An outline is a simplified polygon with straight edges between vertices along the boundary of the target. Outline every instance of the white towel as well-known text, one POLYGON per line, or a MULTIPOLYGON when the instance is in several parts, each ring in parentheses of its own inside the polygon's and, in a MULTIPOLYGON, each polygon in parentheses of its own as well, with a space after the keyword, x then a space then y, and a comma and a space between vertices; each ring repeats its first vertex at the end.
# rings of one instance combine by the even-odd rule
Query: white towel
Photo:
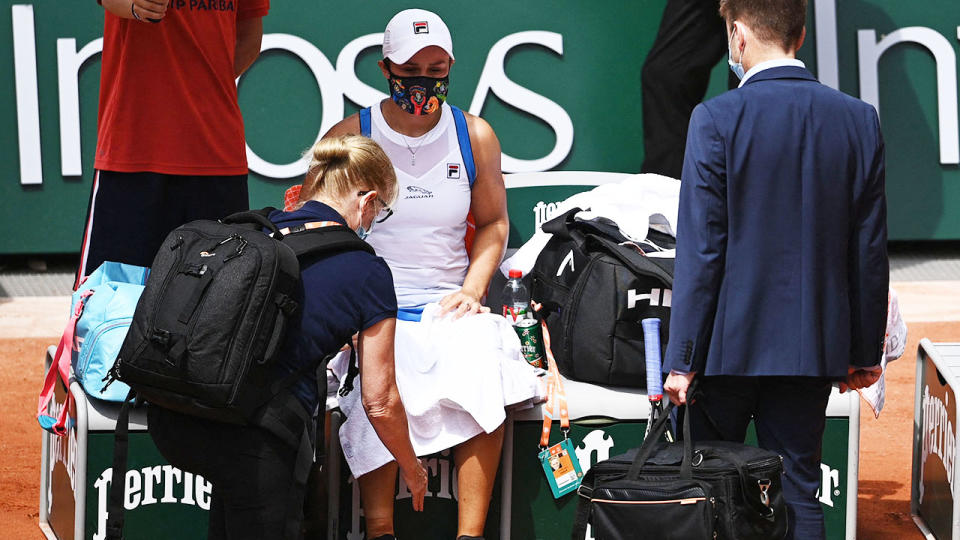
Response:
POLYGON ((897 293, 890 287, 888 297, 888 310, 884 350, 881 357, 881 375, 877 382, 870 386, 859 390, 861 396, 878 418, 885 404, 885 375, 887 363, 901 357, 905 349, 907 338, 907 327, 901 315, 897 293))
MULTIPOLYGON (((576 207, 586 210, 577 213, 578 218, 587 220, 600 216, 607 218, 615 222, 624 236, 636 242, 644 241, 651 227, 676 237, 676 228, 679 199, 680 181, 656 174, 637 174, 621 182, 604 184, 589 191, 576 194, 557 204, 556 216, 576 207)), ((513 255, 500 265, 501 272, 506 276, 510 269, 519 269, 526 275, 532 269, 538 256, 552 236, 538 228, 530 239, 513 255)))
MULTIPOLYGON (((411 441, 417 456, 428 455, 457 445, 483 432, 492 432, 505 421, 505 407, 523 407, 541 401, 544 394, 538 371, 523 360, 517 335, 506 319, 498 315, 480 314, 455 320, 451 317, 435 318, 439 305, 430 303, 425 308, 420 322, 398 321, 395 354, 397 384, 407 413, 411 441)), ((355 478, 374 470, 394 459, 376 435, 361 405, 361 385, 358 377, 352 392, 338 400, 347 420, 340 429, 341 447, 355 478)), ((331 362, 331 370, 342 381, 347 370, 349 354, 343 353, 331 362)))

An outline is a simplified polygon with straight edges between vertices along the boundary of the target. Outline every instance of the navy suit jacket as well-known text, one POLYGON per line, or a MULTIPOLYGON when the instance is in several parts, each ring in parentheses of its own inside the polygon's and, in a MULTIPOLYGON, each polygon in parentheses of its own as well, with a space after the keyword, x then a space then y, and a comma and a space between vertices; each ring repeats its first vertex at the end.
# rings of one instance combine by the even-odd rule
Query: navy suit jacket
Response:
POLYGON ((845 377, 849 366, 872 366, 879 363, 884 341, 889 277, 885 196, 884 145, 874 107, 820 84, 805 68, 789 66, 770 68, 756 73, 742 86, 699 105, 691 116, 682 175, 672 313, 664 371, 697 371, 708 375, 845 377))

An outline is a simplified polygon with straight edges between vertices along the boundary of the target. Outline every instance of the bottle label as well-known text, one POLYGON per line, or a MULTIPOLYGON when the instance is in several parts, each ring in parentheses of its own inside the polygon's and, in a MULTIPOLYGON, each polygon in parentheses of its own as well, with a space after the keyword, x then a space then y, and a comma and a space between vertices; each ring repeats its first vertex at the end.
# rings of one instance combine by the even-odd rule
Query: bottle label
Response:
POLYGON ((511 324, 516 325, 521 320, 527 319, 528 310, 524 307, 516 307, 507 305, 503 305, 503 316, 509 320, 511 324))

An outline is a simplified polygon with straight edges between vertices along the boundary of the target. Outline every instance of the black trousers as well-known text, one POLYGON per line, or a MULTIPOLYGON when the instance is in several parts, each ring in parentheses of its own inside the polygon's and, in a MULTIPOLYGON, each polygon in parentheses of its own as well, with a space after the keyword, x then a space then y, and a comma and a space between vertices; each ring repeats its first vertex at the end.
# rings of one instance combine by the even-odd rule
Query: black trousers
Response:
POLYGON ((294 477, 296 450, 262 428, 233 425, 201 419, 152 405, 148 408, 148 424, 149 432, 161 454, 173 465, 187 471, 201 475, 213 484, 209 517, 208 539, 246 540, 299 539, 303 517, 304 486, 296 484, 294 477))
MULTIPOLYGON (((669 0, 665 8, 656 39, 642 69, 643 130, 645 155, 642 172, 656 173, 679 179, 681 175, 689 119, 694 107, 702 101, 707 89, 711 71, 728 52, 725 24, 718 12, 719 0, 669 0)), ((739 82, 731 72, 729 79, 730 88, 735 88, 739 82)))
POLYGON ((104 261, 113 261, 149 267, 161 244, 171 230, 187 222, 199 219, 218 219, 236 212, 249 209, 247 175, 227 176, 181 176, 148 172, 128 173, 108 171, 96 171, 91 191, 78 271, 77 280, 88 275, 104 261))
POLYGON ((821 452, 827 406, 832 384, 830 379, 810 377, 753 377, 716 376, 701 378, 695 404, 690 406, 692 437, 696 440, 722 440, 743 442, 749 422, 753 418, 760 447, 783 455, 785 472, 783 487, 790 528, 787 538, 799 540, 815 540, 825 538, 825 533, 822 509, 816 495, 821 483, 821 452))

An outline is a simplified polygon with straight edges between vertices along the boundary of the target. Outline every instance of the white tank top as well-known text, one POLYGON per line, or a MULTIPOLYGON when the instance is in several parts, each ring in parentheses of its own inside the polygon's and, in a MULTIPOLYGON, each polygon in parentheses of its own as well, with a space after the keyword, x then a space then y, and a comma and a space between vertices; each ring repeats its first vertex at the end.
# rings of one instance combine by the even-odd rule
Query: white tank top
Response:
POLYGON ((367 240, 388 264, 392 272, 399 308, 416 308, 438 300, 462 287, 469 263, 464 241, 471 201, 471 188, 461 152, 452 111, 445 102, 441 109, 441 117, 434 129, 419 137, 407 137, 389 128, 378 105, 371 107, 371 138, 380 144, 394 165, 399 185, 397 200, 391 206, 394 213, 389 219, 374 226, 367 240))

